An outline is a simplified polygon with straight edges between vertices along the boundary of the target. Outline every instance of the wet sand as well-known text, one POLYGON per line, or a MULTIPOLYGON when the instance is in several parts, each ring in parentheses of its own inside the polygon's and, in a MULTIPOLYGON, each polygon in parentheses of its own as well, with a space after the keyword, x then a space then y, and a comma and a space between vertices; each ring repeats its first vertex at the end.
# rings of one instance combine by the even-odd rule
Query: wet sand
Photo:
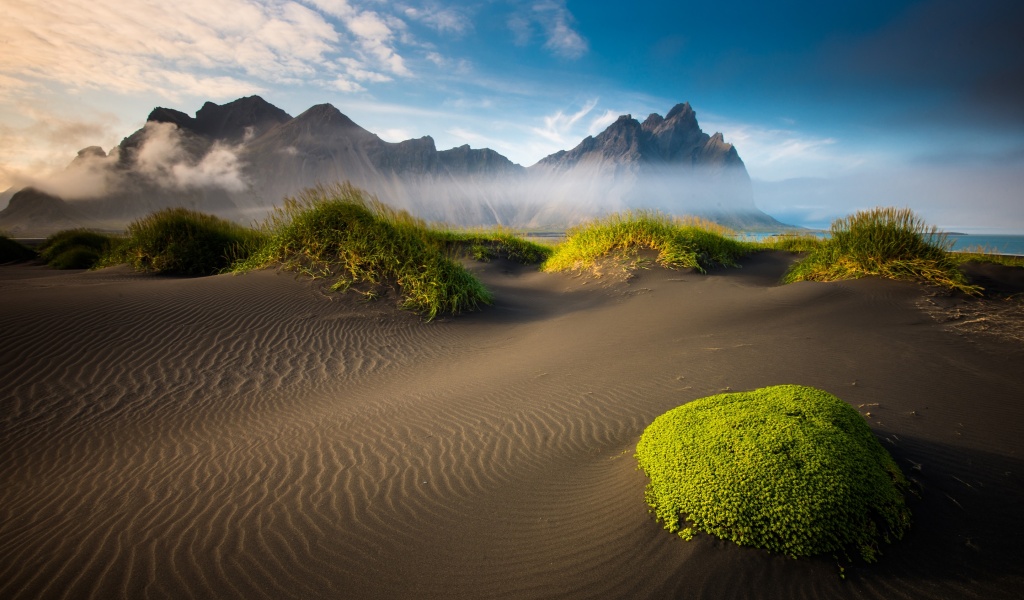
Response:
POLYGON ((65 273, 30 265, 0 266, 0 598, 1017 598, 1024 583, 1024 348, 1014 337, 960 327, 926 307, 962 305, 918 284, 877 280, 777 285, 793 255, 767 252, 707 275, 658 268, 598 279, 543 273, 498 261, 472 266, 498 300, 484 311, 427 323, 394 309, 393 297, 372 302, 324 292, 321 284, 273 270, 189 280, 138 275, 121 268, 65 273), (667 532, 648 513, 633 451, 644 426, 664 411, 704 395, 783 383, 817 386, 856 406, 917 488, 912 531, 871 566, 827 557, 796 560, 700 536, 688 543, 667 532))

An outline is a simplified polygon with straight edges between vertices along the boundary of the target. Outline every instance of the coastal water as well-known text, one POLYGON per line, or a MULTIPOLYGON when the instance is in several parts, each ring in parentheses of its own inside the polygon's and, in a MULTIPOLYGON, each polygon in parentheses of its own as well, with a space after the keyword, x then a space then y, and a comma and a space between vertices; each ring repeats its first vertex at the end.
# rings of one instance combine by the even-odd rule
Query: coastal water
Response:
POLYGON ((949 239, 953 242, 952 251, 975 251, 979 249, 984 253, 995 254, 1024 255, 1024 235, 950 235, 949 239))

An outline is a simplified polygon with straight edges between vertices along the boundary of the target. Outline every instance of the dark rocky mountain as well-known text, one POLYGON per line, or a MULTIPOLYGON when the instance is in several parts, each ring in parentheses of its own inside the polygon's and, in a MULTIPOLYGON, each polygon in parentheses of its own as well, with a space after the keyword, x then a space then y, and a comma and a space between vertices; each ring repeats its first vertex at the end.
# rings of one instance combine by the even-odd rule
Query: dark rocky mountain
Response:
POLYGON ((32 187, 25 187, 12 195, 6 208, 0 212, 0 222, 5 233, 14 237, 23 238, 45 237, 54 232, 67 229, 84 228, 103 228, 101 224, 81 210, 58 197, 44 192, 32 187))
POLYGON ((676 105, 665 118, 653 113, 642 124, 626 114, 598 135, 587 138, 574 148, 551 155, 526 169, 490 149, 472 149, 468 145, 439 151, 430 136, 392 144, 365 130, 330 104, 316 105, 294 118, 256 95, 220 105, 208 101, 193 117, 172 108, 154 108, 145 125, 107 153, 95 146, 82 150, 62 175, 38 185, 64 206, 40 200, 38 210, 28 211, 23 200, 0 212, 0 228, 24 227, 33 220, 35 230, 64 228, 70 222, 121 224, 167 206, 182 206, 220 214, 246 223, 261 219, 272 206, 310 186, 348 181, 373 193, 387 203, 425 218, 460 225, 506 225, 520 227, 560 227, 613 210, 649 208, 676 214, 696 214, 746 228, 777 228, 783 226, 754 207, 749 178, 737 151, 718 134, 704 134, 689 103, 676 105))
POLYGON ((665 118, 652 113, 642 124, 630 115, 622 115, 604 131, 595 137, 589 136, 571 150, 558 152, 539 161, 538 167, 559 172, 564 172, 587 163, 629 170, 635 167, 661 167, 670 166, 693 170, 707 169, 720 170, 731 168, 745 170, 745 166, 733 146, 724 142, 720 132, 710 136, 700 129, 694 112, 689 103, 675 105, 665 118))

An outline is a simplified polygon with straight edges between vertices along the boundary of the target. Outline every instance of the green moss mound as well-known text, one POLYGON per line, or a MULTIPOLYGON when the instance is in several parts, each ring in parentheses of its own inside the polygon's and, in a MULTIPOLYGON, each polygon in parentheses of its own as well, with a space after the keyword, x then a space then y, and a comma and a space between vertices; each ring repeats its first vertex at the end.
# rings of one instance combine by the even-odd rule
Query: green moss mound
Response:
POLYGON ((370 286, 368 290, 360 290, 370 298, 378 294, 372 287, 391 281, 402 290, 402 307, 422 313, 430 320, 440 314, 457 314, 492 302, 491 294, 473 275, 448 255, 444 237, 407 213, 393 210, 362 191, 348 184, 308 189, 297 198, 288 198, 263 226, 267 242, 248 259, 237 264, 235 269, 244 270, 276 264, 313 276, 335 279, 334 290, 345 290, 357 285, 370 286))
POLYGON ((745 392, 722 394, 699 399, 671 410, 655 419, 642 435, 635 456, 650 480, 645 497, 653 512, 666 528, 688 539, 699 530, 731 541, 793 556, 806 556, 847 551, 854 547, 868 563, 877 559, 879 542, 900 539, 909 526, 910 515, 903 498, 907 482, 887 451, 880 446, 860 413, 836 397, 818 389, 794 385, 781 385, 745 392))
POLYGON ((735 266, 737 260, 755 249, 755 244, 737 241, 726 236, 732 231, 713 222, 693 217, 675 218, 651 211, 636 211, 616 214, 568 230, 565 242, 557 246, 542 268, 547 271, 580 271, 591 269, 600 258, 610 255, 626 255, 641 249, 657 250, 657 262, 666 268, 694 268, 701 272, 715 265, 735 266))
POLYGON ((72 229, 58 232, 48 237, 40 247, 40 257, 52 267, 58 269, 89 269, 96 265, 114 246, 114 237, 83 229, 72 229))
POLYGON ((33 259, 37 256, 33 250, 14 240, 0 233, 0 264, 15 262, 21 262, 33 259))
POLYGON ((169 208, 154 213, 131 223, 127 229, 125 238, 104 262, 109 263, 127 263, 137 270, 188 276, 202 276, 215 274, 224 270, 236 261, 246 257, 262 243, 262 235, 255 230, 238 225, 215 216, 181 208, 169 208))
POLYGON ((803 260, 792 267, 784 278, 784 282, 807 281, 831 281, 872 276, 925 282, 971 294, 981 293, 981 288, 972 285, 958 268, 958 260, 949 253, 951 245, 947 237, 933 226, 929 226, 909 209, 886 207, 862 211, 834 221, 831 226, 831 237, 816 248, 803 260))

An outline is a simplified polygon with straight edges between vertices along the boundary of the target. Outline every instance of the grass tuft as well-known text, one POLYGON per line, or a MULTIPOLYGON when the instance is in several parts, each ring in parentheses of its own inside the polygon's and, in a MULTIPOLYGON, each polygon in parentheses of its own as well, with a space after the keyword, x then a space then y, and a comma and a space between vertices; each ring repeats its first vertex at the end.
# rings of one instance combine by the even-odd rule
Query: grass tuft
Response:
POLYGON ((93 267, 116 246, 116 239, 112 236, 98 233, 84 229, 71 229, 58 232, 48 237, 40 247, 40 257, 50 266, 57 269, 88 269, 93 267))
POLYGON ((835 221, 831 227, 831 237, 790 269, 783 279, 788 283, 798 281, 831 281, 872 276, 925 282, 977 295, 982 289, 970 284, 957 267, 958 263, 948 252, 951 245, 947 237, 933 226, 928 226, 910 210, 889 207, 862 211, 835 221))
POLYGON ((776 250, 797 253, 814 251, 820 248, 825 242, 823 238, 810 234, 801 234, 799 235, 781 235, 769 237, 759 242, 759 247, 768 250, 776 250))
POLYGON ((369 286, 369 290, 359 290, 369 298, 379 296, 381 286, 387 283, 397 284, 402 294, 402 307, 424 314, 429 321, 440 314, 456 314, 492 303, 492 296, 477 279, 453 259, 446 245, 447 235, 428 228, 424 222, 403 211, 396 211, 348 183, 308 189, 295 198, 287 198, 283 206, 276 209, 261 228, 267 242, 247 259, 236 264, 235 269, 242 271, 275 264, 318 278, 334 278, 333 290, 346 290, 355 285, 369 286))
POLYGON ((188 276, 205 276, 222 272, 237 260, 245 258, 262 244, 262 235, 258 232, 212 215, 181 208, 168 208, 135 221, 128 226, 125 238, 103 259, 102 264, 128 264, 137 270, 188 276))
POLYGON ((737 260, 755 249, 755 244, 735 240, 728 237, 732 233, 729 229, 710 221, 692 217, 676 218, 650 211, 632 211, 616 214, 570 229, 566 234, 566 240, 557 246, 541 268, 546 271, 581 271, 593 269, 600 258, 607 256, 626 256, 641 249, 652 249, 658 252, 657 262, 666 268, 694 268, 701 272, 715 265, 736 266, 737 260))
POLYGON ((0 264, 16 262, 21 262, 31 260, 37 256, 36 252, 20 243, 10 238, 6 235, 0 233, 0 264))
POLYGON ((721 394, 699 399, 671 410, 656 418, 645 430, 635 450, 638 463, 650 479, 645 496, 652 511, 667 529, 688 540, 699 530, 733 542, 794 556, 808 556, 857 550, 867 563, 877 559, 880 543, 901 539, 911 520, 903 495, 908 485, 897 465, 876 439, 862 416, 852 407, 827 392, 806 386, 780 385, 747 392, 721 394))

